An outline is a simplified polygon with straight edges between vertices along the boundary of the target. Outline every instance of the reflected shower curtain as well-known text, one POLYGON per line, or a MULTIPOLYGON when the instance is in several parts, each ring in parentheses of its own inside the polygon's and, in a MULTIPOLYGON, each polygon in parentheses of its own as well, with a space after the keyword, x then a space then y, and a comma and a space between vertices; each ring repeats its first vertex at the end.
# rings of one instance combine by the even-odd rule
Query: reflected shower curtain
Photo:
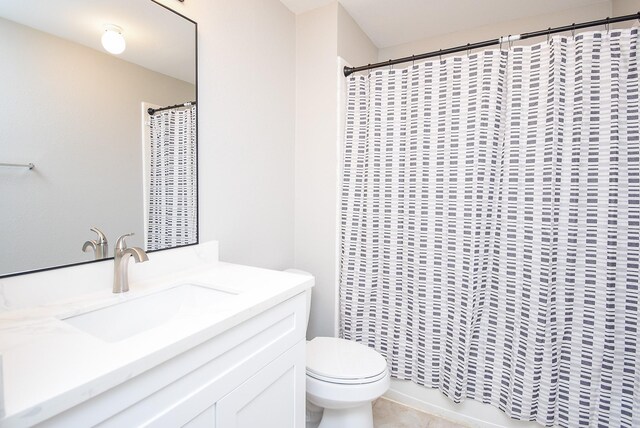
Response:
POLYGON ((536 421, 545 426, 640 426, 640 380, 639 333, 640 177, 638 31, 634 29, 553 38, 547 43, 501 51, 495 50, 414 65, 405 69, 382 69, 349 77, 341 204, 340 335, 373 347, 386 357, 393 376, 437 389, 456 402, 469 398, 492 404, 516 419, 536 421))
POLYGON ((196 106, 159 111, 150 116, 150 130, 151 136, 148 228, 146 250, 160 249, 195 243, 197 242, 197 170, 196 133, 196 106))

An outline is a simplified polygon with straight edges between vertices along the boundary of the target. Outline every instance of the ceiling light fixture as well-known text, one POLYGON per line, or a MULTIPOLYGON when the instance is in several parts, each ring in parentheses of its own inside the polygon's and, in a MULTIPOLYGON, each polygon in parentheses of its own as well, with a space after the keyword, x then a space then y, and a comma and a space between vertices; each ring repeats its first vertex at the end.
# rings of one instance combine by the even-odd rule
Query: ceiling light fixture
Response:
POLYGON ((103 46, 105 50, 112 54, 120 54, 124 51, 126 47, 126 43, 124 38, 122 34, 122 28, 118 26, 109 24, 104 27, 105 30, 102 36, 101 41, 103 46))

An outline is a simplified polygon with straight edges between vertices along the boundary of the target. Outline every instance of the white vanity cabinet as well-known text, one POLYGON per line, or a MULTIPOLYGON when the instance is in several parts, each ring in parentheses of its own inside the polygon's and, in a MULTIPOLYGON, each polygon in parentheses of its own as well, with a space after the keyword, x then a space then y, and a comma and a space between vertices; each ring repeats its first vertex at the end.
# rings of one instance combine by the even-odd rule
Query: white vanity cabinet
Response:
POLYGON ((305 423, 305 352, 306 306, 305 297, 303 292, 209 339, 204 337, 200 344, 165 361, 118 385, 42 422, 41 426, 72 427, 100 426, 115 427, 153 426, 160 427, 274 428, 303 427, 305 423))
POLYGON ((300 408, 304 411, 304 368, 300 362, 300 356, 304 357, 305 344, 300 342, 295 346, 220 400, 186 425, 188 427, 249 427, 301 427, 304 423, 304 414, 301 419, 300 408), (302 398, 299 392, 303 391, 302 398))

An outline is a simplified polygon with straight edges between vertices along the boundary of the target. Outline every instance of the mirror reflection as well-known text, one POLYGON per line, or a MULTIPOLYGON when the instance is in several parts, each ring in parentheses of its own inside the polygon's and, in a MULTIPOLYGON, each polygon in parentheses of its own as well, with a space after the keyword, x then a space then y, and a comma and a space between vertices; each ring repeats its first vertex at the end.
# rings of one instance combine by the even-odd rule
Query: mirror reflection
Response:
POLYGON ((117 236, 134 232, 128 245, 154 250, 197 243, 197 191, 195 23, 152 1, 108 0, 25 0, 0 3, 0 91, 4 100, 0 105, 0 193, 2 200, 0 223, 0 276, 111 257, 117 236))

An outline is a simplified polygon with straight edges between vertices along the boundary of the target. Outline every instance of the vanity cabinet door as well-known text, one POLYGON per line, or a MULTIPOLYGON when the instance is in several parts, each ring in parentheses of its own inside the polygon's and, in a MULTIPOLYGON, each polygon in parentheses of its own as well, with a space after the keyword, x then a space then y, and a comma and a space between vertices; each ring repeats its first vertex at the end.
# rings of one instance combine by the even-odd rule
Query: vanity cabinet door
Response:
POLYGON ((283 354, 237 388, 216 403, 216 428, 299 428, 305 426, 305 341, 303 340, 283 354))

